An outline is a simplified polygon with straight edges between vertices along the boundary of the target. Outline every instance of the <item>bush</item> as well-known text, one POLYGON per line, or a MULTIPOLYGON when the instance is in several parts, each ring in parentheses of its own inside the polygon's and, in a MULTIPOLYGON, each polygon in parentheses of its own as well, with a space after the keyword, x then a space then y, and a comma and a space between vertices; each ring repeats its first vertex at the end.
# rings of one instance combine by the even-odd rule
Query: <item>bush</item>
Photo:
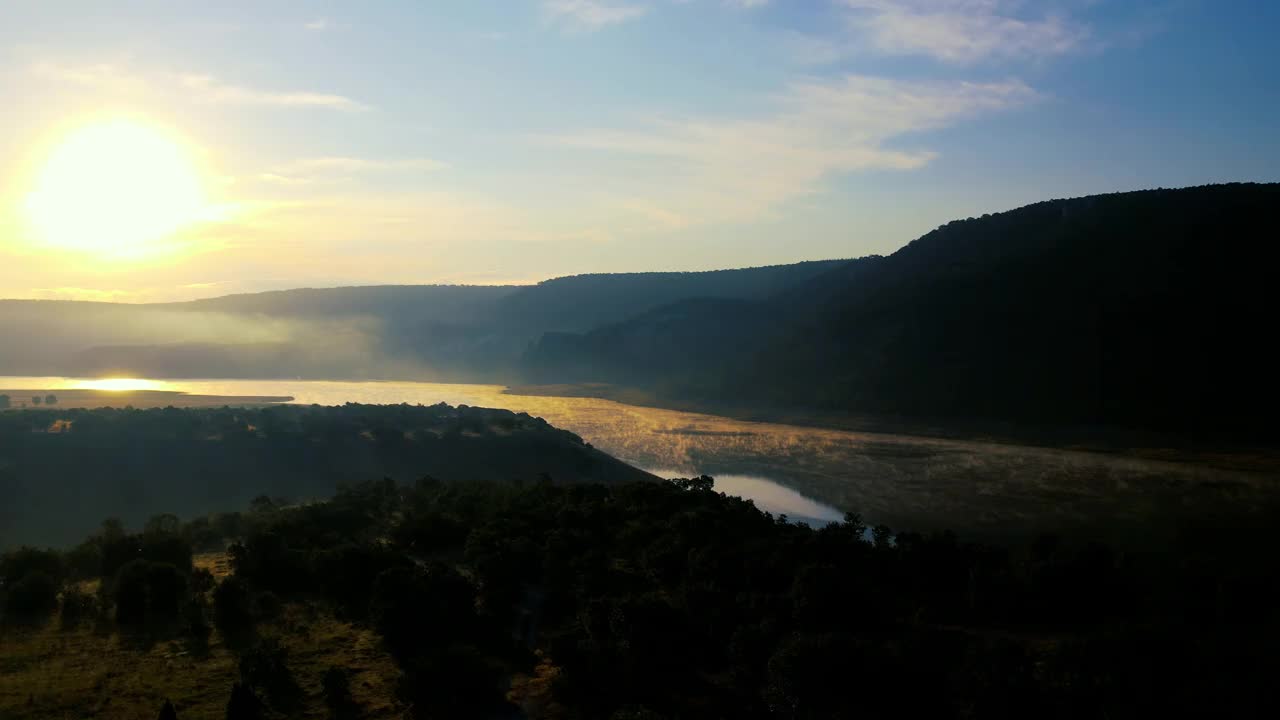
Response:
POLYGON ((64 628, 74 627, 85 620, 96 615, 98 608, 98 604, 95 597, 76 589, 68 589, 63 594, 60 605, 60 620, 64 628))
POLYGON ((178 619, 187 597, 187 581, 184 574, 172 564, 152 561, 148 570, 148 612, 153 620, 170 621, 178 619))
POLYGON ((117 574, 114 586, 114 600, 117 622, 128 625, 138 625, 148 622, 171 622, 177 619, 184 604, 187 588, 185 576, 172 564, 151 562, 139 558, 124 565, 117 574))
POLYGON ((127 625, 138 625, 144 623, 147 615, 147 576, 150 564, 144 560, 139 559, 127 563, 119 569, 113 584, 113 602, 116 609, 116 622, 127 625))
POLYGON ((251 611, 251 593, 246 583, 240 578, 234 576, 223 580, 213 591, 214 613, 214 624, 223 635, 230 636, 239 635, 252 629, 254 620, 251 611))
POLYGON ((322 679, 322 689, 325 702, 333 718, 344 718, 353 716, 356 706, 351 693, 349 675, 345 669, 336 666, 328 668, 322 679))
POLYGON ((184 618, 188 635, 199 644, 207 643, 212 630, 208 623, 205 612, 206 608, 205 602, 202 597, 197 596, 192 598, 186 605, 184 612, 184 618))
POLYGON ((253 613, 256 619, 260 621, 272 621, 280 617, 283 611, 283 604, 280 598, 276 594, 269 591, 264 591, 256 596, 254 600, 253 613))
POLYGON ((301 690, 287 665, 288 652, 275 638, 269 638, 262 641, 240 659, 239 667, 242 683, 260 689, 265 693, 272 708, 278 711, 287 711, 296 705, 301 696, 301 690))
POLYGON ((102 577, 103 557, 101 544, 94 539, 90 539, 81 543, 66 553, 65 560, 67 570, 70 577, 79 580, 102 577))
POLYGON ((7 614, 23 619, 35 619, 48 616, 58 607, 58 586, 51 576, 41 571, 35 571, 27 574, 11 586, 5 594, 5 609, 7 614))
POLYGON ((53 550, 44 550, 28 547, 24 547, 0 556, 0 587, 9 586, 34 572, 44 573, 56 584, 61 584, 65 576, 65 566, 61 555, 53 550))
POLYGON ((256 694, 250 686, 240 683, 234 683, 226 711, 226 720, 259 720, 264 716, 262 704, 256 694))
POLYGON ((214 588, 216 584, 216 580, 211 572, 204 568, 195 568, 190 575, 190 588, 193 595, 202 595, 208 592, 214 588))

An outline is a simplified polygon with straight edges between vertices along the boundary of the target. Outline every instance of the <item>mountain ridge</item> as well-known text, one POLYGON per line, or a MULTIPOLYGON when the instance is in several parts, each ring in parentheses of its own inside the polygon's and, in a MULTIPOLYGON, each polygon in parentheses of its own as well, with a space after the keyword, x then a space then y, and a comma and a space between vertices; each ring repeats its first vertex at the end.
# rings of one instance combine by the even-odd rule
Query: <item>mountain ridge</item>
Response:
POLYGON ((524 361, 535 382, 571 382, 559 367, 590 368, 586 381, 635 385, 665 397, 716 405, 729 401, 761 408, 878 414, 894 418, 978 419, 1220 432, 1255 427, 1280 397, 1264 363, 1268 271, 1277 261, 1277 248, 1266 240, 1271 208, 1280 205, 1280 184, 1237 184, 1113 194, 1041 202, 1002 213, 947 223, 888 256, 854 260, 775 296, 762 308, 729 307, 715 317, 699 319, 678 304, 654 310, 654 314, 531 348, 524 361), (715 350, 682 346, 678 340, 699 337, 700 327, 720 332, 715 350), (678 368, 662 377, 646 370, 681 357, 678 368), (1209 373, 1221 386, 1203 391, 1212 382, 1186 382, 1209 373), (654 333, 655 317, 666 317, 654 333))

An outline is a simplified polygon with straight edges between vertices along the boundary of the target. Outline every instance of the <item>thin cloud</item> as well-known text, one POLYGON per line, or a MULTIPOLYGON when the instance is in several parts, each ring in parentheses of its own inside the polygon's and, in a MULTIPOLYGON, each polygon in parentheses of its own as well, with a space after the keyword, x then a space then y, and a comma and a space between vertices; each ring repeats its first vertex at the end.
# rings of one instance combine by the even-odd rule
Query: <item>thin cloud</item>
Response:
POLYGON ((795 198, 820 191, 825 181, 835 176, 870 170, 906 171, 922 167, 937 157, 931 149, 897 149, 889 145, 907 134, 942 128, 980 114, 1003 110, 1031 102, 1037 93, 1018 80, 990 83, 927 83, 853 75, 830 81, 814 80, 795 84, 775 100, 771 112, 747 119, 667 119, 639 129, 593 130, 547 138, 555 144, 620 157, 642 157, 656 164, 655 171, 640 182, 634 169, 611 176, 601 187, 646 202, 645 208, 658 208, 669 217, 713 222, 756 218, 795 198))
POLYGON ((281 185, 304 185, 313 182, 311 178, 298 177, 272 172, 258 174, 258 178, 265 182, 281 185))
POLYGON ((369 107, 344 95, 299 91, 280 92, 260 90, 224 83, 209 75, 181 75, 178 83, 200 101, 218 104, 255 105, 285 107, 307 107, 324 108, 343 111, 365 111, 369 107))
POLYGON ((393 170, 436 170, 446 168, 447 164, 428 158, 408 158, 383 160, 344 156, 328 156, 303 159, 295 162, 293 168, 305 170, 331 170, 349 172, 359 172, 393 170))
POLYGON ((544 0, 543 8, 552 18, 568 23, 576 29, 592 31, 634 20, 643 16, 648 12, 649 8, 644 5, 603 0, 544 0))
POLYGON ((88 87, 111 93, 132 94, 148 92, 162 92, 168 95, 181 95, 194 102, 214 104, 268 106, 287 108, 318 108, 349 112, 368 110, 369 106, 343 95, 305 91, 281 91, 265 90, 227 83, 207 74, 157 72, 149 73, 140 72, 128 67, 104 63, 75 65, 41 62, 30 66, 31 73, 45 80, 88 87))
POLYGON ((332 23, 327 18, 321 17, 307 22, 303 25, 304 29, 317 32, 326 30, 332 28, 332 23))
POLYGON ((278 186, 295 186, 338 183, 375 173, 429 172, 448 168, 448 164, 428 158, 375 159, 346 156, 326 156, 300 159, 271 169, 256 176, 260 181, 278 186))
POLYGON ((837 0, 838 4, 850 12, 849 25, 860 44, 885 54, 930 56, 946 62, 969 63, 991 58, 1045 57, 1064 54, 1081 46, 1090 38, 1088 28, 1063 14, 1045 13, 1031 15, 1020 12, 1026 4, 1015 0, 837 0))

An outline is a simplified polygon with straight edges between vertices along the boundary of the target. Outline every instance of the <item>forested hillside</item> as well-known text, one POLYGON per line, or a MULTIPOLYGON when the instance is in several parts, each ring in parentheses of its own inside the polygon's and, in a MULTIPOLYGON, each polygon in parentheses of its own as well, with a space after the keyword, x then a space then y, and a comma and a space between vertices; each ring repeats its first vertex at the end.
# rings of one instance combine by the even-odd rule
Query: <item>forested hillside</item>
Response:
POLYGON ((889 256, 853 261, 764 301, 709 304, 682 302, 586 334, 549 336, 526 356, 526 368, 539 380, 615 382, 651 388, 667 398, 718 404, 924 418, 985 419, 1148 428, 1204 435, 1226 432, 1265 435, 1280 395, 1280 379, 1270 370, 1271 274, 1280 256, 1273 226, 1280 185, 1228 185, 1128 193, 1044 202, 1005 213, 949 223, 889 256))
POLYGON ((259 495, 295 501, 328 496, 341 481, 388 478, 409 482, 427 475, 451 481, 537 481, 545 476, 562 483, 653 478, 589 446, 574 434, 554 428, 541 419, 504 410, 447 406, 372 406, 351 404, 340 407, 277 406, 264 408, 114 410, 17 410, 0 412, 0 548, 21 543, 59 544, 72 542, 108 514, 136 524, 157 513, 199 514, 238 508, 259 495))

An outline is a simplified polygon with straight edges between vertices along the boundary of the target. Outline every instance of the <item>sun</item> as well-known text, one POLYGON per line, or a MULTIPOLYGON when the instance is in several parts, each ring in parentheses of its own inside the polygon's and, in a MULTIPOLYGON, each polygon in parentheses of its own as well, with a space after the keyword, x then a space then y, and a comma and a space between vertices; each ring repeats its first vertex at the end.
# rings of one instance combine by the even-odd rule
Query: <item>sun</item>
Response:
POLYGON ((207 206, 199 175, 184 146, 161 130, 128 119, 95 123, 72 131, 54 148, 38 172, 25 204, 31 227, 41 241, 56 248, 83 251, 106 256, 132 256, 143 254, 156 243, 198 221, 207 206))

